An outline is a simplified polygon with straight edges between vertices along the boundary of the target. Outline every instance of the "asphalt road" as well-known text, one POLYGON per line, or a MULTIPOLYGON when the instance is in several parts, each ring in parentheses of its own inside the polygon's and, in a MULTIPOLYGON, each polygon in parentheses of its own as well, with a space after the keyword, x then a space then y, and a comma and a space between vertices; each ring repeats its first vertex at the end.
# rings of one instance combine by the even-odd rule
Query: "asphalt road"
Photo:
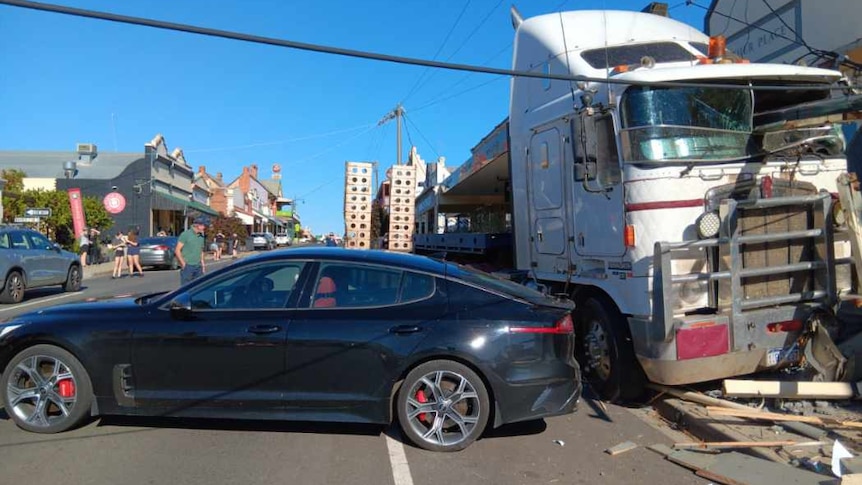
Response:
MULTIPOLYGON (((592 401, 584 400, 576 414, 503 427, 490 433, 463 452, 452 454, 429 453, 402 442, 396 429, 379 426, 209 420, 120 418, 113 417, 96 420, 79 429, 57 435, 40 435, 19 430, 0 409, 0 453, 4 464, 0 473, 0 484, 37 483, 96 484, 321 484, 350 484, 436 485, 441 483, 494 484, 598 483, 605 484, 651 483, 674 484, 704 483, 690 472, 662 459, 645 447, 654 443, 672 444, 672 439, 652 425, 650 413, 609 405, 606 413, 592 401), (634 450, 611 458, 604 449, 629 440, 640 446, 634 450)), ((20 305, 0 307, 0 319, 53 304, 175 288, 179 282, 178 272, 151 271, 143 278, 112 279, 108 276, 87 278, 83 292, 68 294, 52 290, 32 291, 20 305)), ((227 262, 211 263, 213 269, 227 262)))

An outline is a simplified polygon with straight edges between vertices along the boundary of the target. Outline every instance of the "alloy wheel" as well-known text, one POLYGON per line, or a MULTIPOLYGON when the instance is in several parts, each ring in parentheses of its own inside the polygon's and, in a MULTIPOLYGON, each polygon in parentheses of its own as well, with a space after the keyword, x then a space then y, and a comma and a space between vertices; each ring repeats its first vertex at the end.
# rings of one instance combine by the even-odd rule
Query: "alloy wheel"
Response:
POLYGON ((7 282, 7 286, 6 290, 10 298, 14 302, 19 302, 23 299, 24 285, 22 276, 17 272, 10 275, 7 282))
POLYGON ((440 370, 426 374, 420 378, 408 391, 406 403, 407 418, 410 426, 423 440, 433 445, 449 446, 456 445, 466 440, 480 421, 481 413, 486 412, 482 408, 479 395, 473 383, 457 372, 440 370))
POLYGON ((78 383, 69 366, 58 358, 44 355, 34 355, 21 361, 10 371, 11 375, 7 381, 8 412, 13 413, 22 421, 33 427, 46 428, 69 417, 78 401, 77 389, 78 383))

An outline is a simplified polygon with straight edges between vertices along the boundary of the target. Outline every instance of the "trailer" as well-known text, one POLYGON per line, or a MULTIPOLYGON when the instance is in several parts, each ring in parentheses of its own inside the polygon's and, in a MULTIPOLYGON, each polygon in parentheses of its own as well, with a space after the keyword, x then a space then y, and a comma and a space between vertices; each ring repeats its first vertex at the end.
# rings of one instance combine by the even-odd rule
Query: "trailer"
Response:
POLYGON ((607 399, 638 397, 647 381, 669 385, 688 384, 808 363, 827 381, 841 378, 845 362, 831 341, 840 325, 835 311, 853 292, 849 238, 837 201, 837 179, 847 168, 840 123, 842 113, 858 106, 858 98, 836 89, 843 77, 838 71, 790 65, 754 64, 723 50, 722 38, 710 38, 685 24, 654 14, 618 11, 573 11, 522 19, 515 11, 514 70, 583 77, 584 81, 513 77, 508 117, 474 147, 468 160, 442 183, 427 187, 417 199, 416 216, 426 231, 415 236, 414 251, 479 265, 490 271, 527 275, 530 282, 576 301, 578 356, 593 387, 607 399))

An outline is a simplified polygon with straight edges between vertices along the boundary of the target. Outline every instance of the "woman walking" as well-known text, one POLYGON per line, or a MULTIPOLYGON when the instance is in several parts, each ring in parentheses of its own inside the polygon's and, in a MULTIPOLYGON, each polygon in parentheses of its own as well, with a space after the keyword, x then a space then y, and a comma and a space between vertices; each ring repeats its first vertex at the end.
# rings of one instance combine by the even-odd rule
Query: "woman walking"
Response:
POLYGON ((136 267, 140 277, 144 276, 140 261, 140 249, 138 241, 137 232, 135 231, 130 231, 128 237, 128 260, 130 276, 134 276, 135 269, 136 267))
POLYGON ((89 233, 88 228, 84 227, 82 231, 79 240, 79 246, 81 266, 84 267, 88 266, 87 258, 91 248, 91 241, 89 237, 89 233))
POLYGON ((127 237, 119 230, 115 237, 113 246, 114 250, 114 263, 112 279, 121 278, 122 276, 122 272, 126 262, 127 237))

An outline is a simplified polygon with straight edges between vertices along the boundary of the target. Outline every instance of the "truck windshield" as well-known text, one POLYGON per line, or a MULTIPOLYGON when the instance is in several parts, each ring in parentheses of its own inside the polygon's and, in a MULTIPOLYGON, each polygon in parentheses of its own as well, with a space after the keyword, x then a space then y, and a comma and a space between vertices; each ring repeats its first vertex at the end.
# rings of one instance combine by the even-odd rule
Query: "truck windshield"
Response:
POLYGON ((742 158, 750 154, 750 139, 752 130, 753 98, 751 91, 702 87, 660 88, 644 87, 630 87, 624 95, 621 103, 622 147, 624 160, 628 162, 687 161, 717 161, 742 158))

